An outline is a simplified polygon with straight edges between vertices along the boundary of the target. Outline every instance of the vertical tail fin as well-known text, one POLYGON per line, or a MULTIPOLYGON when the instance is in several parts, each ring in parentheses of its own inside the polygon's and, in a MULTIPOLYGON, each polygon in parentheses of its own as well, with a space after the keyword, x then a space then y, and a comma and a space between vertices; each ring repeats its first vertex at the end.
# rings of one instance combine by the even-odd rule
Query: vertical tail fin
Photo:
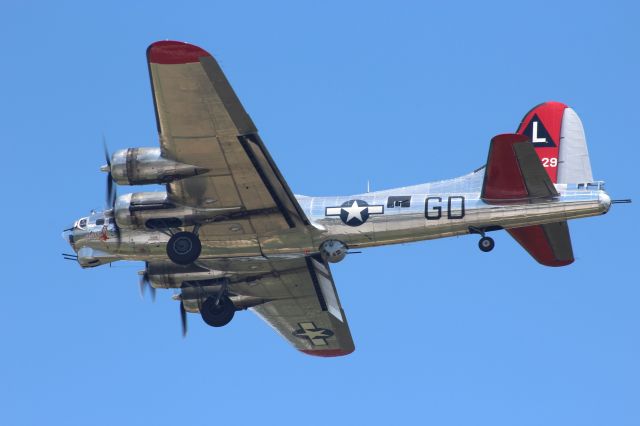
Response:
POLYGON ((533 144, 543 166, 554 183, 584 183, 593 181, 590 163, 583 126, 580 119, 573 109, 559 102, 546 102, 535 107, 526 114, 518 128, 517 133, 527 135, 533 144))
MULTIPOLYGON (((574 110, 559 102, 546 102, 535 107, 526 114, 518 128, 517 133, 526 136, 531 141, 545 171, 553 183, 585 183, 593 181, 590 162, 582 123, 574 110)), ((572 263, 574 259, 569 230, 566 221, 554 223, 507 229, 508 233, 538 262, 547 266, 564 266, 572 263)), ((528 162, 523 162, 514 150, 515 155, 519 162, 521 174, 525 182, 531 181, 527 188, 529 197, 531 193, 530 187, 535 187, 534 183, 545 183, 540 177, 540 164, 534 166, 530 158, 528 162), (523 167, 532 170, 538 169, 538 173, 523 173, 523 167)), ((547 179, 546 187, 551 184, 547 179)))

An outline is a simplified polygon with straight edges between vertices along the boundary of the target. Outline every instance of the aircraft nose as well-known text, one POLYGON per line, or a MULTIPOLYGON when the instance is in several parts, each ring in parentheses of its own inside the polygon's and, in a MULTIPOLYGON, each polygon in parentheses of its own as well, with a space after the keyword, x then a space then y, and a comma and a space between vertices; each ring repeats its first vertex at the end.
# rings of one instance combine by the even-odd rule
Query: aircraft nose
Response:
POLYGON ((61 235, 64 240, 73 247, 74 242, 74 238, 73 231, 69 229, 68 229, 64 231, 63 231, 61 235))

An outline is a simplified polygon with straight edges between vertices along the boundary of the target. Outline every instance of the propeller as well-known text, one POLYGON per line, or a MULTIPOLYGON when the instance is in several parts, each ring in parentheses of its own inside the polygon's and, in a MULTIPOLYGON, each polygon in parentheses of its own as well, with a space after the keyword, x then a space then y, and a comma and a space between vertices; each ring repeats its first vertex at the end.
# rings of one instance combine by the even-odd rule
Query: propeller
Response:
POLYGON ((152 302, 155 302, 156 296, 156 288, 151 285, 149 278, 148 270, 147 267, 149 263, 145 262, 145 270, 140 272, 140 279, 139 283, 140 293, 141 297, 144 298, 146 292, 146 288, 148 288, 151 295, 152 302))
POLYGON ((103 146, 106 164, 106 167, 100 168, 104 171, 108 172, 107 178, 106 201, 106 205, 112 206, 115 202, 116 195, 116 191, 113 184, 113 179, 111 169, 111 158, 106 142, 106 140, 103 135, 103 146))
POLYGON ((102 140, 106 165, 100 168, 103 171, 108 172, 107 178, 106 197, 106 203, 112 210, 114 231, 117 241, 119 248, 121 241, 121 230, 117 223, 115 215, 115 205, 117 197, 117 191, 114 182, 111 170, 111 159, 105 137, 103 136, 102 140))
POLYGON ((180 313, 181 323, 182 333, 182 337, 185 338, 187 334, 187 313, 185 309, 184 304, 182 300, 180 300, 180 313))

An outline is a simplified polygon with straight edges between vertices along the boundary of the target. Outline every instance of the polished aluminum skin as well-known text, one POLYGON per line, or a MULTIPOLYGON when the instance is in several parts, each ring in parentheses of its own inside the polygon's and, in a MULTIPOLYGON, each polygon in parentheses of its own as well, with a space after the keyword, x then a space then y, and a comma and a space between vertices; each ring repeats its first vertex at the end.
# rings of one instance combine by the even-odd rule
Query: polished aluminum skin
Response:
MULTIPOLYGON (((275 233, 266 238, 257 238, 254 248, 248 248, 245 239, 239 242, 229 241, 226 247, 221 247, 219 242, 202 241, 203 248, 201 259, 253 258, 287 258, 319 253, 321 245, 326 241, 333 240, 343 242, 350 249, 411 242, 468 234, 471 228, 486 228, 493 227, 510 228, 549 223, 603 214, 608 211, 611 201, 601 182, 578 185, 555 184, 560 196, 546 200, 513 205, 490 205, 480 199, 484 168, 473 173, 454 179, 388 190, 348 196, 314 197, 295 196, 314 227, 307 245, 299 246, 300 239, 296 235, 290 243, 289 232, 275 233), (389 207, 390 196, 408 200, 403 207, 401 202, 389 207), (353 215, 346 224, 339 212, 353 215)), ((76 221, 70 234, 81 266, 90 267, 119 260, 166 260, 165 246, 170 236, 166 232, 145 228, 144 223, 149 219, 165 217, 180 217, 188 226, 196 221, 218 221, 223 213, 217 209, 195 211, 192 207, 162 205, 167 199, 165 191, 121 195, 116 202, 116 221, 120 225, 121 241, 116 241, 113 223, 113 211, 93 212, 90 216, 76 221), (141 212, 130 210, 131 200, 136 198, 148 202, 146 206, 157 205, 141 212)))
POLYGON ((194 176, 207 172, 209 170, 195 166, 182 163, 162 157, 160 148, 146 147, 141 148, 130 148, 116 151, 112 157, 110 167, 103 167, 102 171, 110 171, 114 182, 120 185, 140 185, 156 183, 168 183, 178 179, 194 176))
MULTIPOLYGON (((179 303, 183 335, 186 331, 186 312, 198 312, 208 325, 216 327, 227 325, 237 310, 251 309, 298 350, 315 356, 343 356, 356 349, 329 265, 343 260, 361 248, 434 239, 473 233, 483 235, 478 248, 489 252, 495 243, 484 233, 506 228, 517 239, 519 231, 509 229, 540 225, 549 228, 547 248, 560 262, 573 261, 566 220, 607 213, 611 202, 601 182, 595 182, 576 165, 567 176, 583 176, 574 184, 553 184, 543 166, 558 163, 545 157, 539 162, 531 141, 540 142, 540 135, 501 135, 492 140, 488 166, 458 178, 382 191, 344 196, 311 197, 294 194, 261 139, 257 127, 241 103, 215 58, 202 48, 186 43, 165 40, 153 43, 146 51, 160 147, 130 148, 106 156, 108 210, 95 212, 76 221, 63 235, 77 255, 65 255, 86 269, 121 260, 145 261, 145 267, 141 274, 141 287, 180 289, 174 297, 179 303), (500 176, 507 185, 520 177, 517 172, 495 173, 495 164, 513 167, 516 161, 527 189, 527 199, 486 197, 485 172, 490 183, 500 176), (162 184, 166 191, 128 193, 114 199, 113 183, 121 185, 162 184), (508 142, 511 150, 491 156, 493 146, 505 147, 508 142)), ((583 162, 589 160, 577 116, 568 115, 564 165, 574 157, 583 162)))

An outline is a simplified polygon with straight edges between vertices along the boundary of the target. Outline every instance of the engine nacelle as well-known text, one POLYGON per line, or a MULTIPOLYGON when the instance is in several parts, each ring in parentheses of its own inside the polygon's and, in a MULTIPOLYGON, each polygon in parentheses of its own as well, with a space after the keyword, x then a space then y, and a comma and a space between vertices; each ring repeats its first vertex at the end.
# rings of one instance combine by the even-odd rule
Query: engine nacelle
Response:
POLYGON ((116 199, 114 213, 117 224, 124 228, 139 228, 156 229, 177 228, 183 226, 189 226, 214 220, 218 216, 234 212, 228 209, 206 209, 196 208, 174 204, 169 200, 166 192, 141 192, 122 195, 116 199))
POLYGON ((132 185, 155 184, 166 183, 177 180, 205 173, 209 170, 195 166, 181 163, 162 157, 160 148, 129 148, 116 151, 112 156, 110 169, 113 180, 120 185, 132 185))
POLYGON ((156 262, 148 264, 147 271, 148 277, 153 286, 157 288, 180 288, 185 281, 196 281, 200 282, 224 277, 227 273, 223 271, 211 270, 194 265, 183 266, 174 264, 169 262, 163 263, 156 262))
POLYGON ((322 243, 320 247, 320 253, 323 259, 328 262, 333 263, 339 262, 345 258, 348 252, 348 248, 345 243, 337 240, 327 240, 322 243))

